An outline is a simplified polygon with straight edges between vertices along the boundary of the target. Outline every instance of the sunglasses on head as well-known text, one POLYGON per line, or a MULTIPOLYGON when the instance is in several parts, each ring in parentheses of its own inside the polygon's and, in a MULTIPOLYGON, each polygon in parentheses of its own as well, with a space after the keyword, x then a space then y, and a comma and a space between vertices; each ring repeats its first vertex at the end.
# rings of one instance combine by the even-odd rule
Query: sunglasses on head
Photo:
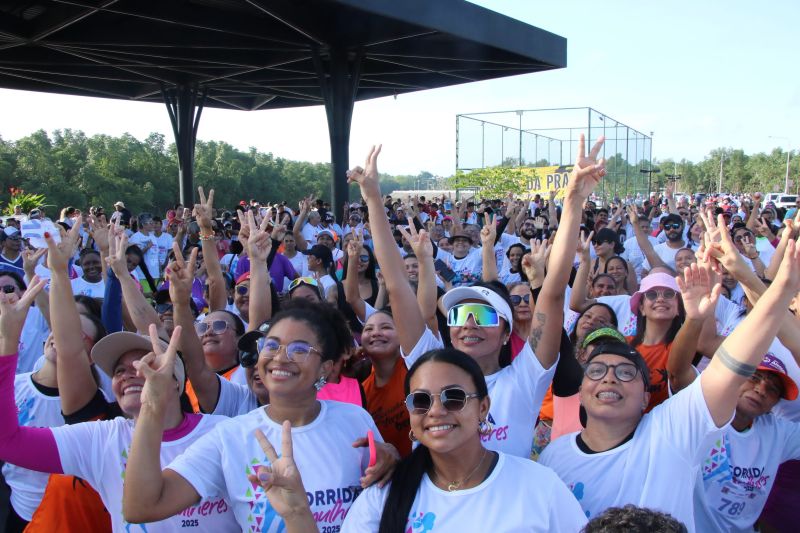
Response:
POLYGON ((669 223, 664 225, 665 230, 671 229, 676 230, 680 229, 683 225, 680 223, 669 223))
POLYGON ((666 300, 670 300, 675 298, 677 294, 675 290, 667 288, 662 290, 658 290, 652 289, 644 292, 643 294, 646 299, 650 301, 655 301, 660 297, 666 300))
MULTIPOLYGON (((441 403, 445 410, 449 412, 458 412, 464 409, 469 399, 478 397, 478 393, 468 393, 464 390, 458 387, 453 387, 441 391, 438 396, 441 403)), ((410 414, 423 415, 429 412, 433 405, 434 400, 434 396, 428 392, 424 391, 417 391, 409 394, 405 399, 406 406, 410 414)))
POLYGON ((270 337, 262 338, 257 341, 259 356, 268 359, 273 359, 280 353, 281 349, 284 349, 288 360, 293 362, 302 363, 306 361, 313 350, 321 355, 321 351, 304 341, 294 341, 282 346, 276 338, 270 337))
POLYGON ((490 306, 485 304, 473 303, 467 303, 465 304, 458 304, 454 306, 449 310, 447 318, 447 325, 451 327, 463 327, 467 322, 471 315, 476 325, 480 327, 494 327, 500 324, 499 320, 500 318, 497 310, 490 306))
POLYGON ((8 285, 4 285, 0 286, 0 289, 2 289, 3 293, 9 294, 17 292, 16 291, 17 287, 13 285, 9 284, 8 285))
POLYGON ((195 328, 198 335, 202 336, 210 330, 212 335, 219 335, 223 333, 228 329, 229 325, 225 320, 215 320, 209 323, 205 322, 200 322, 195 324, 195 328))
POLYGON ((302 284, 309 285, 314 287, 318 287, 318 283, 317 280, 311 277, 298 277, 289 283, 288 291, 291 291, 302 284))
POLYGON ((155 310, 156 310, 158 314, 163 314, 172 311, 173 307, 173 304, 169 303, 163 303, 161 304, 156 304, 155 306, 155 310))
POLYGON ((523 296, 517 295, 511 295, 510 297, 511 303, 512 301, 513 306, 518 306, 521 302, 525 301, 525 304, 529 304, 530 300, 530 296, 531 295, 527 294, 523 296))
POLYGON ((620 382, 629 382, 634 380, 640 371, 637 366, 631 363, 622 363, 614 365, 609 365, 599 361, 594 361, 587 364, 584 371, 586 377, 593 381, 598 381, 604 378, 607 374, 609 369, 613 369, 614 375, 620 382))

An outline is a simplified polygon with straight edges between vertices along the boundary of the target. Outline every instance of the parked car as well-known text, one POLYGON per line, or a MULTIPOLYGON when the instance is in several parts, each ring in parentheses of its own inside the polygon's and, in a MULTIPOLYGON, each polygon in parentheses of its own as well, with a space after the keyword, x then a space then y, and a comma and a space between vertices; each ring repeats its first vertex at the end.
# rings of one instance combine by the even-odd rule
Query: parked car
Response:
POLYGON ((787 209, 798 206, 797 205, 798 196, 791 194, 779 194, 777 200, 773 200, 777 208, 782 208, 787 209))

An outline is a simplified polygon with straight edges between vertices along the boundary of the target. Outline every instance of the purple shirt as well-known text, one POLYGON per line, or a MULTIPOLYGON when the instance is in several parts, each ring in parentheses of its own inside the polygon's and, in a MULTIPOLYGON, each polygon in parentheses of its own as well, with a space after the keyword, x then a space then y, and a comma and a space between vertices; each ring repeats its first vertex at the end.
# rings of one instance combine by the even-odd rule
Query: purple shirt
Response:
MULTIPOLYGON (((291 262, 282 254, 276 253, 273 259, 272 265, 269 269, 270 276, 277 292, 280 293, 284 291, 284 277, 293 280, 298 276, 291 262)), ((235 279, 237 279, 243 274, 250 271, 250 264, 249 257, 240 257, 235 272, 235 279)))

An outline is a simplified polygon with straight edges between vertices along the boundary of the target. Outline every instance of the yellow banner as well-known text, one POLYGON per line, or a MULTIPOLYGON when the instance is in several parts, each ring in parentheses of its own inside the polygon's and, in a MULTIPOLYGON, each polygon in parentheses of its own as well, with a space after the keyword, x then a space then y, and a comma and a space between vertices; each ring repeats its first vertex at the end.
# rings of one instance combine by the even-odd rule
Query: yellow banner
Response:
POLYGON ((569 176, 573 165, 563 166, 530 167, 520 169, 523 174, 527 176, 527 181, 525 187, 531 195, 539 194, 545 197, 551 190, 558 190, 557 198, 562 198, 565 190, 569 182, 569 176))

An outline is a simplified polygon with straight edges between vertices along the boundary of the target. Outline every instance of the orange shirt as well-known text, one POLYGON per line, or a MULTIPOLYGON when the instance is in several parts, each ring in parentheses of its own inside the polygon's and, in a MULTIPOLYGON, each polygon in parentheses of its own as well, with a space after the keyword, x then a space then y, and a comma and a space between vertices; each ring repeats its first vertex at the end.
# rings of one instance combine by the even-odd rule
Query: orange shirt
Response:
MULTIPOLYGON (((185 390, 193 409, 193 413, 201 413, 198 400, 192 386, 191 382, 187 380, 185 390)), ((219 375, 225 379, 230 381, 231 378, 234 373, 240 366, 237 365, 219 375)))
POLYGON ((366 380, 362 383, 367 402, 367 410, 372 416, 385 442, 395 445, 403 458, 411 453, 411 442, 409 438, 410 425, 408 412, 405 405, 404 382, 407 372, 403 357, 398 357, 390 380, 382 387, 376 387, 374 368, 366 380))
POLYGON ((76 533, 108 533, 112 531, 110 515, 105 508, 98 493, 86 482, 76 477, 58 474, 52 474, 49 478, 42 501, 24 531, 28 533, 49 533, 53 532, 76 533))
MULTIPOLYGON (((652 408, 666 400, 668 397, 668 375, 666 367, 672 344, 660 343, 653 345, 646 345, 642 344, 634 347, 643 357, 650 371, 650 400, 646 412, 649 412, 652 408)), ((633 340, 632 336, 626 338, 629 343, 633 340)))
POLYGON ((542 404, 540 409, 539 418, 543 420, 552 421, 554 420, 554 413, 552 385, 550 385, 543 399, 542 404))

